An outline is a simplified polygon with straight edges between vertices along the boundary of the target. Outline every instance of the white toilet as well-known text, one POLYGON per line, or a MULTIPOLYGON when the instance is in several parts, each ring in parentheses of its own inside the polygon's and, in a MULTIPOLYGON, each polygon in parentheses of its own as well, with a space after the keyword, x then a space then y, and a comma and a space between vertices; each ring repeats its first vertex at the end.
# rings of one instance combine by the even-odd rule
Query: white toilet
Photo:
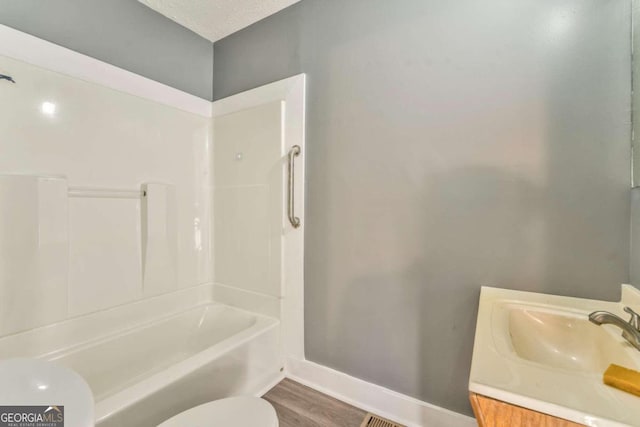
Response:
POLYGON ((275 410, 267 401, 260 398, 252 397, 232 397, 206 403, 192 408, 173 417, 159 425, 158 427, 213 427, 222 426, 245 427, 278 427, 279 423, 275 410))

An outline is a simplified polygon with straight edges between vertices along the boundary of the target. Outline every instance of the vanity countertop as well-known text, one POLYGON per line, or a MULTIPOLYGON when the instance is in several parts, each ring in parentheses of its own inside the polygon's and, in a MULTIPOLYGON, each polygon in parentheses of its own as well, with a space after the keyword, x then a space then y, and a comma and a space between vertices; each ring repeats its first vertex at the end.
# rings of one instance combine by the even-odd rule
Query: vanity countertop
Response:
POLYGON ((625 319, 624 305, 640 311, 640 291, 630 285, 623 285, 621 303, 609 302, 484 287, 481 292, 469 386, 471 392, 592 427, 640 426, 640 398, 602 384, 602 375, 609 363, 616 363, 640 371, 640 352, 621 338, 621 330, 610 325, 598 326, 587 321, 589 313, 599 310, 609 311, 625 319))

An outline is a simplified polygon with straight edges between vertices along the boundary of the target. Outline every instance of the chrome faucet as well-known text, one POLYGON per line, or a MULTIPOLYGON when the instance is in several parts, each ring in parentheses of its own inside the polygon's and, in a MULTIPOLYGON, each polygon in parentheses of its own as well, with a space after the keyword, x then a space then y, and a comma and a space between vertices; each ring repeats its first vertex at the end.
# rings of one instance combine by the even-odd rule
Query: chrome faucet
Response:
POLYGON ((640 351, 640 315, 628 307, 624 307, 624 311, 632 316, 628 322, 616 315, 605 311, 595 311, 589 315, 589 320, 596 325, 611 324, 616 326, 623 330, 622 336, 633 346, 640 351))

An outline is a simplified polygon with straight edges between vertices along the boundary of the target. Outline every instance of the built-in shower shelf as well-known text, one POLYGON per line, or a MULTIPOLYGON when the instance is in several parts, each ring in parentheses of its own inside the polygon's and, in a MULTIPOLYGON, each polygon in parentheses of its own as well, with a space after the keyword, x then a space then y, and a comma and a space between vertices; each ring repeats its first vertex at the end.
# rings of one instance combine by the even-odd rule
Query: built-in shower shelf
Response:
POLYGON ((79 198, 107 198, 130 199, 138 199, 146 195, 146 190, 136 190, 114 189, 105 188, 85 187, 69 187, 68 192, 68 197, 79 198))

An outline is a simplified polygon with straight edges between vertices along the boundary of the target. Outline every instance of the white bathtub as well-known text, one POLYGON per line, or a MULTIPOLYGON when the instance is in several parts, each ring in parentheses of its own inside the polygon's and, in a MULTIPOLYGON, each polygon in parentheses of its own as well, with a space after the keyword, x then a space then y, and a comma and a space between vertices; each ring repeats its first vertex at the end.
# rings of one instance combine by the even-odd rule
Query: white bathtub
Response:
POLYGON ((101 427, 138 427, 155 426, 166 419, 193 406, 216 399, 239 394, 257 394, 281 378, 282 357, 280 347, 279 320, 216 304, 209 303, 140 322, 135 325, 110 331, 94 319, 84 319, 101 325, 100 336, 69 344, 70 337, 88 328, 75 322, 82 322, 82 318, 62 322, 57 331, 55 325, 28 332, 0 339, 0 357, 36 357, 53 361, 73 369, 84 377, 95 395, 97 424, 101 427), (64 337, 60 348, 51 348, 52 336, 64 337), (49 339, 45 345, 33 340, 46 335, 49 339))

